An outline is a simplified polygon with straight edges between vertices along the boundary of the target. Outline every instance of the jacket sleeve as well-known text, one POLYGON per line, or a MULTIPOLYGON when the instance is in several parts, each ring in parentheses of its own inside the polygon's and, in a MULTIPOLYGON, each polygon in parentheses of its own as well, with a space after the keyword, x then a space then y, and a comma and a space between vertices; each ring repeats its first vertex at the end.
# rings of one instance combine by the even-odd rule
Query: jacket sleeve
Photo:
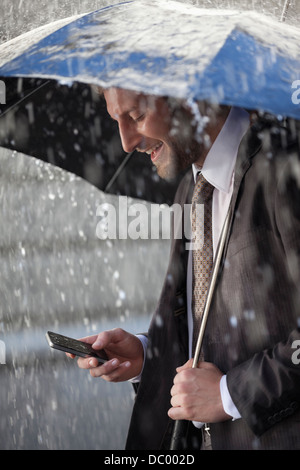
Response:
POLYGON ((256 354, 251 359, 232 369, 227 374, 227 383, 230 394, 243 419, 245 419, 249 426, 256 435, 260 436, 272 426, 293 413, 299 408, 300 378, 300 366, 297 359, 297 350, 295 346, 300 339, 300 329, 295 329, 290 335, 287 341, 279 343, 273 348, 256 354))
MULTIPOLYGON (((235 405, 252 430, 258 437, 272 426, 288 416, 292 415, 300 406, 300 306, 299 304, 298 324, 292 325, 290 335, 269 349, 258 352, 250 359, 227 372, 227 384, 229 392, 235 405)), ((280 178, 278 178, 278 166, 274 175, 273 185, 278 180, 274 206, 274 225, 283 247, 286 257, 286 267, 297 290, 300 290, 300 168, 299 155, 295 154, 290 158, 286 158, 285 163, 280 165, 280 178)), ((282 315, 286 314, 283 310, 282 315)))

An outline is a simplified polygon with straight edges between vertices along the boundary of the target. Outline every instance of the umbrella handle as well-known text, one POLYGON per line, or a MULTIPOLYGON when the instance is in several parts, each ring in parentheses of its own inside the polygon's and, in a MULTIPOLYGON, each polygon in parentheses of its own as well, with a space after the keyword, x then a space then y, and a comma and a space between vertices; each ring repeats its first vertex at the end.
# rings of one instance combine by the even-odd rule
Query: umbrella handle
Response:
POLYGON ((184 450, 186 447, 185 442, 186 444, 186 439, 188 422, 183 420, 177 420, 174 425, 170 446, 170 450, 184 450))
MULTIPOLYGON (((192 368, 197 368, 199 360, 206 325, 209 313, 211 303, 215 289, 216 284, 226 239, 228 234, 232 211, 232 202, 229 207, 223 227, 215 259, 211 280, 208 291, 201 324, 194 356, 192 368)), ((170 450, 180 450, 184 449, 184 442, 187 431, 187 421, 177 420, 175 423, 171 440, 170 450)))

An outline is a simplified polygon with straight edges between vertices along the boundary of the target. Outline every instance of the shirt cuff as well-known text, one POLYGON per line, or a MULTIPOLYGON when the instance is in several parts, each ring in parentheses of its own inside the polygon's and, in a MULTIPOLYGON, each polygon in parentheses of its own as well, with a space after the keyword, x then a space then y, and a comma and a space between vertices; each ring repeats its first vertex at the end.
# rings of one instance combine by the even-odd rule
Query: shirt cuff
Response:
POLYGON ((220 381, 220 389, 222 402, 224 410, 228 415, 232 417, 233 421, 234 420, 241 418, 241 416, 239 412, 234 404, 232 400, 227 386, 226 375, 223 375, 220 381))
MULTIPOLYGON (((146 351, 148 342, 148 338, 146 336, 142 335, 136 335, 137 337, 141 342, 143 346, 144 352, 144 361, 145 363, 146 351)), ((140 381, 143 369, 143 367, 141 373, 137 376, 129 380, 129 382, 134 383, 139 383, 140 381)), ((144 368, 144 363, 143 366, 144 368)))

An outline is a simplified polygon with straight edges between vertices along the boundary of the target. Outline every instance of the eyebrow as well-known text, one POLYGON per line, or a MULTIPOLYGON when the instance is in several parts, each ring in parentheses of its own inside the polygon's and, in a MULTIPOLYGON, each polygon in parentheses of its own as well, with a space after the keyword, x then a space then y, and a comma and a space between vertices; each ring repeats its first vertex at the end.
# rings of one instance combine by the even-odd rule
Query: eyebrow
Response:
MULTIPOLYGON (((134 106, 128 110, 125 111, 120 114, 117 114, 117 116, 121 117, 125 115, 128 115, 133 112, 137 110, 138 108, 138 106, 134 106)), ((112 119, 116 121, 117 119, 110 115, 112 119)))

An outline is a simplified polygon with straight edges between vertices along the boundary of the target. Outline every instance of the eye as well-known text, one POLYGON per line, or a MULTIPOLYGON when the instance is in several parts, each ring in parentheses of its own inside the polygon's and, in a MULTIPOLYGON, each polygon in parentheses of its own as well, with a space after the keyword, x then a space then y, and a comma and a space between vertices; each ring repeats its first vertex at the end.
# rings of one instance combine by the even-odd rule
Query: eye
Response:
POLYGON ((144 119, 145 115, 145 113, 142 114, 137 116, 138 117, 132 116, 131 115, 131 119, 136 123, 139 123, 140 122, 144 119))
POLYGON ((136 122, 140 122, 144 119, 145 115, 145 113, 139 116, 139 117, 135 119, 136 122))

